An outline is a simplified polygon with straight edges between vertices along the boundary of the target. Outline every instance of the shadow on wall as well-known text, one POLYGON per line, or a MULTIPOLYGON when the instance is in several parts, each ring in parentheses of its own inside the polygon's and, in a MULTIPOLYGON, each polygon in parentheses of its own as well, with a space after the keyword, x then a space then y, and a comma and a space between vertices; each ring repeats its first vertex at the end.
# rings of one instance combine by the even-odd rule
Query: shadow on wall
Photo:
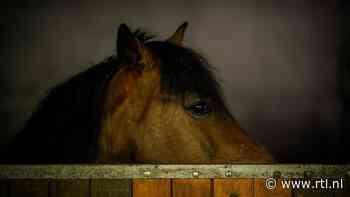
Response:
POLYGON ((13 135, 18 131, 34 109, 35 105, 51 86, 64 81, 69 77, 88 68, 92 61, 96 63, 115 53, 116 28, 122 21, 134 28, 140 26, 153 33, 163 32, 159 38, 166 38, 181 21, 188 20, 190 24, 185 40, 186 45, 198 50, 203 53, 217 70, 218 77, 222 79, 227 102, 233 114, 247 131, 259 142, 266 145, 280 160, 291 162, 319 162, 339 160, 339 155, 333 153, 341 152, 339 123, 341 107, 341 99, 336 91, 337 84, 336 23, 336 2, 322 1, 287 0, 282 2, 276 0, 260 1, 256 0, 244 1, 177 1, 171 2, 159 0, 141 1, 107 1, 103 2, 88 0, 84 1, 64 2, 56 0, 48 1, 24 1, 11 4, 4 12, 4 23, 6 27, 1 37, 3 46, 3 61, 5 66, 1 67, 1 78, 0 113, 2 130, 0 144, 4 146, 13 135))

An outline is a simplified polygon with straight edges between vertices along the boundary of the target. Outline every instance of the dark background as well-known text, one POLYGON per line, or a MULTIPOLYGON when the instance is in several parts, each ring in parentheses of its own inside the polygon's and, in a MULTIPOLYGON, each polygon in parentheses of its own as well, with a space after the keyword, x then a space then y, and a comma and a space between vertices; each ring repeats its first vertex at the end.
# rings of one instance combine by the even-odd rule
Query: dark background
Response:
POLYGON ((346 162, 346 144, 349 138, 346 132, 350 128, 347 120, 349 93, 346 84, 350 84, 347 80, 348 66, 347 37, 348 33, 347 14, 349 10, 347 1, 279 0, 225 0, 213 1, 207 0, 185 1, 146 0, 142 1, 126 0, 105 1, 83 0, 71 1, 51 0, 35 1, 20 1, 4 4, 1 10, 1 22, 0 115, 1 132, 0 148, 4 147, 8 142, 20 129, 49 88, 88 68, 92 65, 115 53, 116 31, 119 24, 125 22, 133 29, 140 27, 163 38, 167 37, 184 21, 189 21, 189 26, 185 39, 185 45, 201 52, 217 70, 216 74, 221 81, 224 88, 225 97, 231 111, 245 129, 258 141, 263 144, 280 160, 286 162, 346 162))

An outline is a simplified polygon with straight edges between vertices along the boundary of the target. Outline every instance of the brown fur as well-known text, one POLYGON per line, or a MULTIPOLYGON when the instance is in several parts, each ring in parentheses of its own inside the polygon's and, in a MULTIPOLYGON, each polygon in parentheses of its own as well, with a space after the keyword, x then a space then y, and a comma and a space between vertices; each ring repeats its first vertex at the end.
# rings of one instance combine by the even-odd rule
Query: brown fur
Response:
MULTIPOLYGON (((175 98, 166 98, 160 90, 159 60, 147 47, 138 43, 141 58, 137 63, 143 65, 141 69, 128 65, 124 66, 111 80, 106 91, 103 109, 102 128, 98 141, 99 147, 98 162, 103 163, 222 163, 267 163, 273 161, 271 155, 261 146, 252 141, 234 120, 222 116, 216 112, 210 113, 208 117, 201 119, 195 119, 185 110, 181 101, 175 98)), ((190 95, 184 99, 188 102, 194 101, 195 97, 190 95)))

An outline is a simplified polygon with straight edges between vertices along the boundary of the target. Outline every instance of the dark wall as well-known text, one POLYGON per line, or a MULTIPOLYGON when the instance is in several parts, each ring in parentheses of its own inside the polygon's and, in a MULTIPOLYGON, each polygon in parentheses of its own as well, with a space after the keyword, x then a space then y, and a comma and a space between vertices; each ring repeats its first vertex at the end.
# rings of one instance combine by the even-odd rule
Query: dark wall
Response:
POLYGON ((349 163, 350 159, 349 155, 347 151, 350 147, 350 100, 350 35, 350 28, 349 24, 350 18, 350 1, 342 0, 338 2, 337 26, 338 28, 338 39, 339 41, 337 46, 338 66, 339 64, 337 76, 338 82, 338 93, 341 100, 341 104, 342 108, 340 117, 341 139, 341 143, 343 146, 341 154, 345 156, 344 158, 347 163, 349 163))
POLYGON ((278 158, 291 162, 316 162, 337 160, 342 149, 340 123, 343 103, 343 99, 337 88, 339 84, 337 47, 339 42, 339 36, 337 26, 339 10, 335 1, 289 0, 283 1, 273 0, 261 1, 255 0, 217 1, 201 0, 193 1, 135 0, 121 1, 61 1, 57 0, 43 1, 36 0, 13 3, 5 5, 2 12, 1 58, 3 63, 0 69, 0 83, 1 91, 0 98, 1 138, 0 143, 2 147, 22 127, 24 122, 35 108, 36 103, 43 97, 48 89, 58 83, 115 53, 116 29, 123 21, 133 28, 141 27, 164 38, 168 37, 182 21, 189 21, 190 25, 185 40, 186 45, 203 53, 217 70, 217 75, 221 80, 224 87, 226 99, 232 112, 244 128, 258 141, 266 145, 278 158))

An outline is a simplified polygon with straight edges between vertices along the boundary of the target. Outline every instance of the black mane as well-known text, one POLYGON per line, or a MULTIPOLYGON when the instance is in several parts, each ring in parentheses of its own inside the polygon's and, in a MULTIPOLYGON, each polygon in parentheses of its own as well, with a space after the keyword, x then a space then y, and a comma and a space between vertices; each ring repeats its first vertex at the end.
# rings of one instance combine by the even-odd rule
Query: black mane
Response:
MULTIPOLYGON (((15 163, 89 163, 95 161, 97 154, 97 139, 100 128, 101 107, 103 100, 103 93, 107 84, 111 78, 120 68, 120 60, 113 56, 107 60, 73 77, 69 80, 59 85, 52 89, 39 105, 36 111, 26 123, 24 128, 15 138, 10 145, 8 151, 6 160, 15 163)), ((142 31, 138 30, 133 34, 158 56, 161 62, 160 68, 161 76, 161 86, 163 91, 167 94, 178 96, 183 96, 186 94, 195 94, 201 97, 209 98, 214 104, 216 109, 220 109, 229 114, 221 98, 220 88, 213 75, 207 62, 199 55, 190 49, 174 45, 170 42, 154 41, 150 40, 154 37, 142 31)))
POLYGON ((205 58, 191 49, 173 44, 173 43, 165 41, 151 41, 155 36, 141 30, 137 29, 133 35, 138 38, 138 40, 144 43, 161 61, 160 69, 161 81, 161 87, 164 93, 169 95, 173 95, 180 98, 185 96, 193 94, 201 98, 209 98, 216 110, 225 115, 231 116, 222 98, 221 88, 214 75, 213 76, 212 68, 205 58))
POLYGON ((212 68, 204 58, 189 48, 178 46, 169 42, 153 41, 146 43, 146 44, 157 56, 160 60, 161 89, 165 94, 174 96, 183 99, 183 97, 190 95, 194 95, 200 98, 204 98, 210 100, 215 110, 222 114, 230 116, 222 98, 221 87, 213 75, 212 68))

